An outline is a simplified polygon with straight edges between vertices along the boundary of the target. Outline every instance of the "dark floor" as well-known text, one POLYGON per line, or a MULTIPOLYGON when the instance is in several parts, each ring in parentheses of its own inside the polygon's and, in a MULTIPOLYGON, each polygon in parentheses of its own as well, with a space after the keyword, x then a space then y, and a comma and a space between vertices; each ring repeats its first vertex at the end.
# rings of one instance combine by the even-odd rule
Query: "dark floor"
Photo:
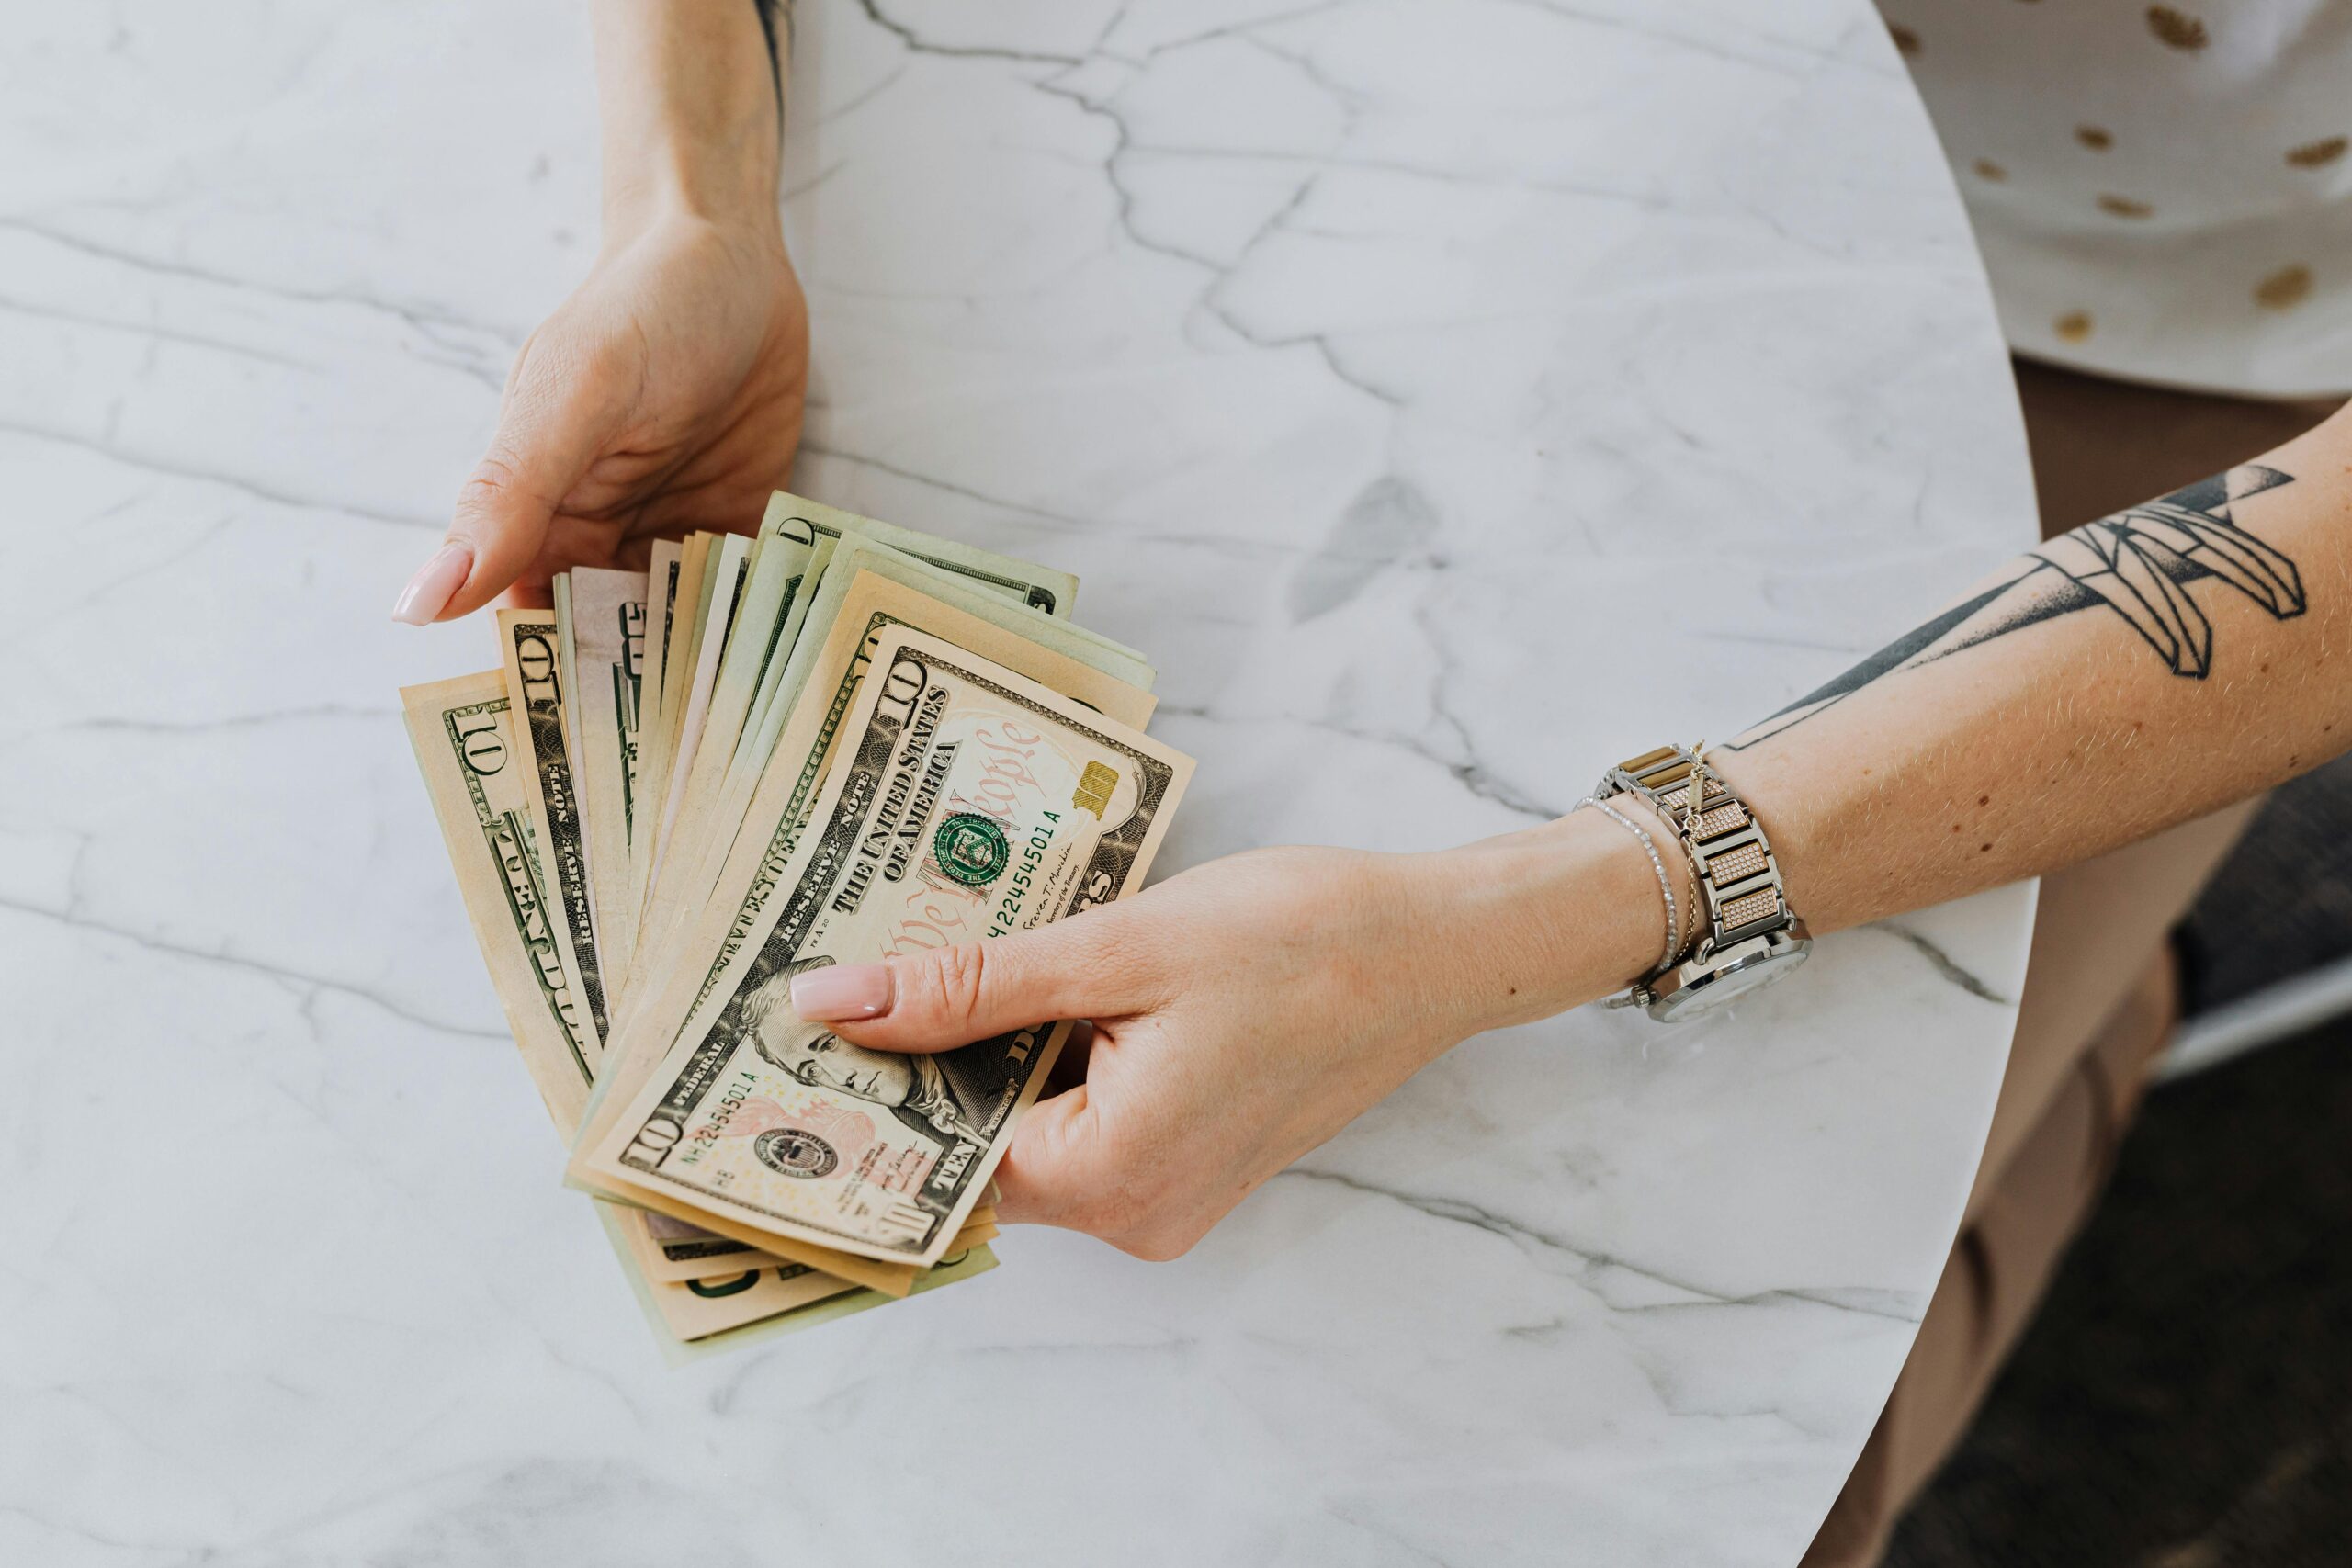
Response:
POLYGON ((2189 1005, 2193 1012, 2237 1000, 2278 980, 2352 954, 2352 754, 2311 772, 2276 791, 2184 926, 2182 946, 2189 1005))
POLYGON ((2041 1314, 1962 1448, 1899 1531, 1886 1568, 2340 1568, 2352 1562, 2352 1018, 2154 1092, 2124 1150, 2109 1195, 2063 1268, 2041 1314))

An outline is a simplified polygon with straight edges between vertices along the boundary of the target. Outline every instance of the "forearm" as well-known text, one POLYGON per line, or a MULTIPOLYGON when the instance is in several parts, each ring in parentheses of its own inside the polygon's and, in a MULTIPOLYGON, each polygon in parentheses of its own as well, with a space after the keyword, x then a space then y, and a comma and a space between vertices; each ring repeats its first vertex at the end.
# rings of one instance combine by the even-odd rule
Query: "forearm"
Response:
MULTIPOLYGON (((1884 649, 1733 740, 1710 747, 1707 760, 1748 800, 1771 840, 1792 908, 1820 934, 2062 868, 2257 793, 2352 747, 2352 416, 2344 415, 2217 479, 2086 526, 2020 558, 1884 649)), ((1663 929, 1657 877, 1636 839, 1593 811, 1460 852, 1455 868, 1504 889, 1516 921, 1490 918, 1480 927, 1498 959, 1481 1022, 1508 1021, 1584 1001, 1630 981, 1655 961, 1663 929)), ((1681 899, 1693 896, 1687 867, 1662 821, 1645 815, 1681 899)))
POLYGON ((2088 525, 2030 553, 1863 664, 1710 755, 1771 833, 1793 907, 1823 932, 2059 869, 2256 794, 2346 750, 2352 733, 2352 419, 2343 416, 2214 480, 2088 525))
POLYGON ((597 0, 594 17, 603 149, 604 210, 607 243, 641 231, 661 217, 684 216, 772 234, 777 230, 780 85, 786 36, 779 17, 771 29, 763 26, 763 6, 752 0, 597 0))

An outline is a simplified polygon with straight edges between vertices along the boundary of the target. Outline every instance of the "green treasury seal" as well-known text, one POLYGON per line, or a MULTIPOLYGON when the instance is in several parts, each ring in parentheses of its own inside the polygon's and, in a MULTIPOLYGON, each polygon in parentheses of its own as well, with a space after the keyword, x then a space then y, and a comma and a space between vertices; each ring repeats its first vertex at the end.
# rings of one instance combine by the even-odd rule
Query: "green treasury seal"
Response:
POLYGON ((1009 842, 1000 824, 987 816, 967 812, 946 817, 935 832, 933 849, 938 864, 946 874, 969 886, 980 887, 997 879, 1010 861, 1009 842))

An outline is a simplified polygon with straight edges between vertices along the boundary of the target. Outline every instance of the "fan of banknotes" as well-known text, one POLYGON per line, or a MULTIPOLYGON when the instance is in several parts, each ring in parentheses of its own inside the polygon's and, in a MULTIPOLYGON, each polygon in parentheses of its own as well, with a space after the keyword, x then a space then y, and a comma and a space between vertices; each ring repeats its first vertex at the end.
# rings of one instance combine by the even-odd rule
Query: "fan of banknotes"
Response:
POLYGON ((1072 1025, 1047 1024, 927 1057, 859 1050, 792 1011, 788 982, 802 971, 1018 932, 1119 897, 1138 886, 1167 831, 1192 762, 1144 735, 1154 672, 1140 654, 1069 620, 1077 581, 1069 574, 776 493, 755 536, 704 534, 654 547, 649 572, 581 568, 554 580, 554 609, 499 612, 499 669, 402 691, 407 723, 477 939, 526 1067, 571 1152, 565 1179, 591 1196, 657 1331, 680 1353, 823 1322, 992 1269, 990 1173, 1072 1025))

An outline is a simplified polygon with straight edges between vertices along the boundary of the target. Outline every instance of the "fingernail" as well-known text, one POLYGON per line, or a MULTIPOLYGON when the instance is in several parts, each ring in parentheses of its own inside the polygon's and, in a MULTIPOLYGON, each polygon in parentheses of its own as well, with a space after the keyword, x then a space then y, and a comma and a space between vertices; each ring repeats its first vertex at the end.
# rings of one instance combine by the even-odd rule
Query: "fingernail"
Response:
POLYGON ((470 575, 474 557, 469 547, 454 541, 447 543, 411 578, 396 602, 391 616, 396 622, 420 626, 432 623, 470 575))
POLYGON ((790 1000, 795 1012, 805 1021, 832 1021, 873 1019, 889 1011, 894 997, 889 967, 879 963, 844 965, 825 965, 796 975, 790 985, 790 1000))

